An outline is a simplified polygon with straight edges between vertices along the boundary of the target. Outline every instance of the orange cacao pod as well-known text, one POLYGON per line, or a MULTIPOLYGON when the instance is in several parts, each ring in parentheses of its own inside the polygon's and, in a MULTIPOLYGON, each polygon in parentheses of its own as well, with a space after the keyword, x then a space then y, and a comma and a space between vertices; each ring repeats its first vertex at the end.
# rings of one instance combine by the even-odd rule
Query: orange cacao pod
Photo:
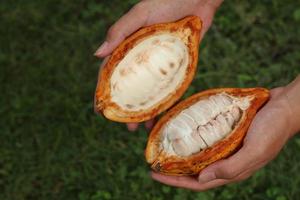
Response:
POLYGON ((183 94, 190 84, 195 74, 198 58, 198 51, 200 30, 202 25, 200 19, 195 16, 190 16, 176 22, 170 23, 158 24, 143 28, 139 30, 127 38, 115 49, 105 65, 99 73, 98 82, 95 94, 95 108, 96 112, 103 113, 105 117, 111 120, 121 122, 141 122, 153 118, 160 113, 172 106, 183 94))
POLYGON ((201 92, 192 96, 181 102, 168 111, 156 124, 150 134, 145 152, 146 159, 154 171, 169 175, 193 175, 197 174, 205 167, 214 162, 230 155, 240 147, 249 126, 257 111, 269 98, 269 90, 262 88, 250 88, 246 89, 232 88, 223 88, 219 89, 212 89, 201 92))

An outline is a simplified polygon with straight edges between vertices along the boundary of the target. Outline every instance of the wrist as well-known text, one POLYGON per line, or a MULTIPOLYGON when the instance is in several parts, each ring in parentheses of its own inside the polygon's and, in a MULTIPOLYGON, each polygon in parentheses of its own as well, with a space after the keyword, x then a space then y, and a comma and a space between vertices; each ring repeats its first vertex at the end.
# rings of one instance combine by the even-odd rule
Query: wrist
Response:
POLYGON ((291 136, 295 135, 296 133, 300 131, 300 75, 298 75, 296 79, 292 82, 283 88, 283 93, 286 99, 288 109, 289 109, 290 116, 289 117, 289 121, 291 132, 291 136))

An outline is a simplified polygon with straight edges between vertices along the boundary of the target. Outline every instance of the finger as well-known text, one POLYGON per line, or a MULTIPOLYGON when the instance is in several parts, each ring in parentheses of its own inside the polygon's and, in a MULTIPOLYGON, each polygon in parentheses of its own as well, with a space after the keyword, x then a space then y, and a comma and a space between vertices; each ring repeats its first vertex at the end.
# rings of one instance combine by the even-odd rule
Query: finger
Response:
POLYGON ((253 167, 258 165, 263 162, 259 157, 259 155, 256 151, 249 147, 250 146, 257 147, 254 145, 249 145, 242 148, 236 153, 230 157, 226 159, 218 161, 215 163, 209 166, 201 172, 198 179, 200 183, 205 183, 218 179, 225 179, 227 180, 234 179, 243 173, 243 172, 251 170, 253 167))
POLYGON ((220 186, 243 181, 247 179, 257 170, 266 164, 268 162, 265 162, 259 165, 254 168, 249 169, 246 171, 240 174, 232 179, 217 179, 204 183, 198 182, 199 184, 199 190, 206 190, 218 187, 220 186))
POLYGON ((228 180, 220 179, 214 180, 205 184, 203 184, 199 183, 195 177, 184 176, 180 177, 172 176, 168 176, 152 172, 151 175, 151 177, 155 180, 167 185, 183 188, 189 189, 197 191, 201 191, 216 187, 229 183, 229 181, 228 180))
POLYGON ((152 129, 153 125, 154 126, 155 121, 156 120, 153 119, 149 120, 145 122, 145 126, 148 130, 152 129))
POLYGON ((126 124, 129 131, 136 131, 138 128, 139 124, 137 123, 128 123, 126 124))
POLYGON ((190 189, 194 190, 198 190, 200 185, 196 178, 187 176, 170 176, 159 174, 160 173, 151 172, 151 177, 155 180, 168 185, 173 186, 190 189))
POLYGON ((227 185, 232 183, 236 183, 245 180, 250 177, 252 173, 250 173, 246 172, 248 173, 243 173, 239 175, 233 179, 216 179, 206 183, 203 183, 203 184, 199 182, 197 183, 199 184, 198 191, 202 191, 214 188, 219 187, 223 185, 227 185))
POLYGON ((189 189, 197 191, 202 191, 218 187, 223 185, 242 181, 250 177, 252 173, 247 172, 243 173, 234 179, 229 180, 227 179, 216 179, 206 183, 200 183, 196 178, 192 177, 182 177, 168 176, 160 174, 153 172, 151 172, 151 177, 155 180, 167 185, 183 188, 189 189))
POLYGON ((144 6, 144 3, 140 3, 135 6, 126 14, 122 17, 109 29, 108 34, 106 40, 98 49, 95 53, 94 55, 98 57, 103 57, 109 55, 120 43, 122 41, 128 36, 137 30, 145 25, 146 25, 148 16, 147 8, 148 7, 144 6))
POLYGON ((199 185, 197 191, 202 191, 218 187, 224 185, 230 184, 232 183, 236 183, 247 179, 248 178, 252 175, 252 172, 246 172, 239 175, 233 179, 216 179, 206 183, 202 183, 198 182, 199 185))

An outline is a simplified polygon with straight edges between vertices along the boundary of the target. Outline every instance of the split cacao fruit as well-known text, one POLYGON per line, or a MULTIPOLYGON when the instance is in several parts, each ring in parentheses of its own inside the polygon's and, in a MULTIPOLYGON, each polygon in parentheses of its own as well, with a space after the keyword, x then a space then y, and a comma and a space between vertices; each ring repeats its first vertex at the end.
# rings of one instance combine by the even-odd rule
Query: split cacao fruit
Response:
POLYGON ((195 73, 198 60, 199 34, 202 24, 199 18, 195 16, 190 16, 176 22, 170 23, 158 24, 143 28, 139 30, 127 38, 115 49, 105 65, 100 71, 95 96, 95 111, 101 113, 107 118, 114 121, 123 122, 141 122, 153 118, 173 105, 183 94, 191 83, 195 73))
POLYGON ((223 88, 219 89, 212 89, 198 93, 182 101, 167 112, 156 124, 150 134, 145 152, 146 159, 154 171, 168 175, 193 175, 197 174, 204 168, 214 162, 230 155, 238 149, 241 145, 248 128, 257 111, 269 98, 269 90, 262 88, 247 88, 243 89, 235 88, 223 88))

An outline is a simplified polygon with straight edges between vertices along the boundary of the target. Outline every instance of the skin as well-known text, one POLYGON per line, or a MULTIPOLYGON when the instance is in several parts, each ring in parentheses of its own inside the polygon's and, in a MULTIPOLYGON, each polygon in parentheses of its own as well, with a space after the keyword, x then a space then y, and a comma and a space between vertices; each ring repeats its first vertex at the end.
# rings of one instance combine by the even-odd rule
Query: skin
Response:
MULTIPOLYGON (((244 140, 243 147, 236 153, 230 157, 216 162, 203 170, 197 178, 193 177, 176 177, 163 175, 151 172, 152 178, 158 181, 168 185, 201 191, 227 184, 247 179, 256 171, 264 166, 269 162, 274 159, 289 139, 300 130, 300 106, 298 105, 300 101, 300 75, 293 82, 284 87, 275 88, 271 90, 271 97, 267 104, 258 112, 252 123, 244 140)), ((174 21, 189 15, 195 15, 200 17, 203 22, 203 28, 201 34, 202 39, 212 23, 213 17, 217 9, 221 4, 223 0, 144 0, 135 5, 129 12, 122 17, 109 29, 106 40, 95 53, 95 56, 102 58, 106 57, 104 62, 117 45, 129 35, 142 27, 158 23, 174 21)), ((138 127, 138 123, 128 123, 127 126, 130 131, 135 131, 138 127)), ((153 125, 155 120, 150 120, 144 124, 149 130, 153 125)))

